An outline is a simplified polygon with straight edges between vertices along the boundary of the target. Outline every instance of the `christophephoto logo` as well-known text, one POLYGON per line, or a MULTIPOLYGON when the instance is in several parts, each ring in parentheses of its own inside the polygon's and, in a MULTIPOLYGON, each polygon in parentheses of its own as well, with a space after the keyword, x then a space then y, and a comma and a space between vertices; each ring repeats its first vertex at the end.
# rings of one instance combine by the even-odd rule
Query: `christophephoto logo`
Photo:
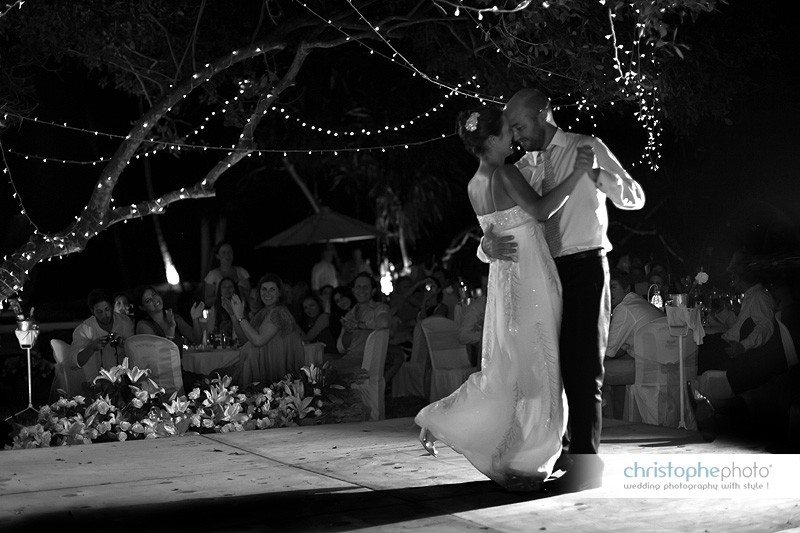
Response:
POLYGON ((645 488, 652 489, 689 489, 712 490, 743 489, 756 490, 769 489, 769 478, 773 468, 773 464, 761 464, 757 461, 741 464, 734 461, 722 466, 705 464, 701 459, 690 463, 676 463, 670 460, 665 463, 656 460, 649 463, 634 462, 623 469, 623 475, 629 481, 624 484, 625 489, 645 488))
POLYGON ((645 454, 623 455, 609 454, 603 456, 605 467, 602 490, 597 493, 597 497, 646 498, 684 498, 743 497, 776 498, 795 497, 797 482, 800 477, 800 457, 789 455, 751 454, 645 454))

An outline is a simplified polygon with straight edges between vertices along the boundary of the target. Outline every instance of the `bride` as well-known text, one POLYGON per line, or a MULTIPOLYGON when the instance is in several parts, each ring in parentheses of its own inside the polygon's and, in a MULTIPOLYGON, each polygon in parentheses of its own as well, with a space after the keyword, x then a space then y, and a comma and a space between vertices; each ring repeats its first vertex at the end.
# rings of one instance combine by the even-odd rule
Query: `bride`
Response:
POLYGON ((593 154, 590 147, 580 147, 572 174, 545 196, 540 196, 531 188, 517 168, 503 162, 511 154, 512 132, 508 121, 498 109, 482 108, 460 113, 457 129, 466 149, 480 160, 479 168, 468 184, 469 198, 482 228, 513 239, 519 244, 514 261, 495 261, 490 264, 486 310, 482 342, 482 371, 474 373, 455 393, 422 409, 414 420, 421 428, 420 439, 426 450, 436 456, 435 441, 441 440, 463 455, 483 474, 510 490, 536 490, 550 474, 561 451, 562 436, 565 430, 567 408, 560 375, 558 350, 561 315, 561 288, 556 269, 546 243, 542 224, 562 206, 578 181, 587 175, 592 179, 593 154))

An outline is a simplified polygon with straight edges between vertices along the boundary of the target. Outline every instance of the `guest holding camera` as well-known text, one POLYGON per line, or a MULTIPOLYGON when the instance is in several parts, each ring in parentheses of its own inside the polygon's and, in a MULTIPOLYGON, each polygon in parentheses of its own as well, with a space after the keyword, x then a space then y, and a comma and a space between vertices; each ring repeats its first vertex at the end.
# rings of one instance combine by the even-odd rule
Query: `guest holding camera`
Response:
POLYGON ((125 356, 123 343, 126 338, 133 335, 134 327, 130 318, 123 314, 114 312, 114 299, 107 291, 100 289, 95 289, 88 294, 87 303, 92 316, 84 321, 74 330, 70 353, 71 366, 76 369, 81 367, 84 371, 85 381, 90 381, 99 374, 101 368, 109 369, 121 363, 125 356))

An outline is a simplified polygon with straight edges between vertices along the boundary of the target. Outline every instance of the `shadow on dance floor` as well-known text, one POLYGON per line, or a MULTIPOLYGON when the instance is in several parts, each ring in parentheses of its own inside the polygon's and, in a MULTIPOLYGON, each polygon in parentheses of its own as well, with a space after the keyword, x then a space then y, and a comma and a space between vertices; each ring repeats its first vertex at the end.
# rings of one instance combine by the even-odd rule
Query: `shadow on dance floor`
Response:
MULTIPOLYGON (((0 520, 0 530, 35 530, 40 527, 57 526, 60 530, 149 531, 166 531, 195 529, 199 531, 227 531, 234 530, 271 531, 337 531, 386 526, 411 520, 428 519, 424 526, 436 528, 436 517, 443 517, 442 525, 458 526, 459 518, 445 515, 506 505, 549 497, 541 493, 509 493, 489 480, 400 489, 376 490, 357 488, 299 490, 253 495, 197 499, 160 504, 132 505, 98 509, 76 508, 68 512, 48 513, 33 517, 0 520)), ((465 521, 461 524, 464 529, 476 525, 465 521)))

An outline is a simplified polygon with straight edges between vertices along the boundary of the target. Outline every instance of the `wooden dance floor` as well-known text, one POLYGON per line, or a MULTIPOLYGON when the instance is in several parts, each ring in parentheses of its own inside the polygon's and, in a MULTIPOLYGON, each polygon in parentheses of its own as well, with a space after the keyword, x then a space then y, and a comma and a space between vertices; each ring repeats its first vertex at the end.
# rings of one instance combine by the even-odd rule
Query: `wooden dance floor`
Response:
MULTIPOLYGON (((507 493, 482 476, 462 457, 443 446, 437 459, 423 454, 412 419, 404 418, 371 423, 318 426, 46 449, 0 452, 0 530, 36 531, 37 526, 55 526, 58 530, 215 531, 300 531, 380 529, 384 530, 419 529, 439 532, 473 530, 506 531, 778 531, 800 526, 800 507, 794 499, 636 499, 603 497, 603 488, 581 493, 551 496, 507 493)), ((703 442, 698 433, 606 420, 602 448, 603 454, 648 453, 762 453, 734 441, 703 442)))

